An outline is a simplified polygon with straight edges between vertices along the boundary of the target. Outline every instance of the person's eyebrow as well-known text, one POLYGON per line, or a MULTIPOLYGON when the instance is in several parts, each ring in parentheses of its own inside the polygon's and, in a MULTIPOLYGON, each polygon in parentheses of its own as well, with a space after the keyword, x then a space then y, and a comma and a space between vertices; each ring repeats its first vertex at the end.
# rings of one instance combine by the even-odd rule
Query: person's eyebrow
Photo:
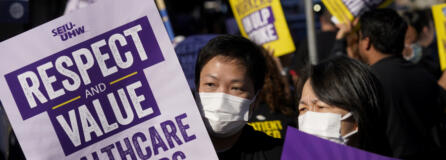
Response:
POLYGON ((244 81, 240 79, 234 79, 230 81, 232 82, 230 83, 242 83, 244 81))
POLYGON ((218 80, 218 77, 214 75, 210 74, 208 74, 204 76, 209 77, 210 77, 210 78, 218 80))

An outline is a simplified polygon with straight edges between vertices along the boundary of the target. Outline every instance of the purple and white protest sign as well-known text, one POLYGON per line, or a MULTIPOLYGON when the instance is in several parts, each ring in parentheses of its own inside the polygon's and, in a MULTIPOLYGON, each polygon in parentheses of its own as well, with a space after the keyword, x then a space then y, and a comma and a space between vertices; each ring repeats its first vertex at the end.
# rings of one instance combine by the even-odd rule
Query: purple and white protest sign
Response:
POLYGON ((331 160, 335 159, 344 160, 396 160, 396 159, 379 155, 348 146, 332 142, 315 136, 304 133, 295 128, 288 126, 284 145, 282 153, 281 160, 294 160, 298 159, 313 160, 331 160))
POLYGON ((27 159, 72 159, 87 160, 110 159, 161 159, 165 160, 196 159, 217 159, 214 149, 181 69, 166 31, 153 1, 135 0, 110 0, 96 3, 86 8, 75 11, 1 43, 0 48, 3 57, 0 61, 0 98, 27 159))

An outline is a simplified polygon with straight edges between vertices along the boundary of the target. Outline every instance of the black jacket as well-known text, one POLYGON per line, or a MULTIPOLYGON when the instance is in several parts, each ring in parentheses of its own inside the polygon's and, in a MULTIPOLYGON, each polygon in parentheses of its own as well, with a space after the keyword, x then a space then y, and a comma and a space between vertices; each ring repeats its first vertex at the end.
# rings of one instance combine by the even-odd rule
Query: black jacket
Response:
POLYGON ((394 56, 390 56, 379 61, 371 66, 372 70, 381 82, 389 102, 390 106, 384 106, 392 108, 382 108, 383 115, 387 115, 385 124, 390 146, 395 157, 406 158, 424 158, 431 155, 439 155, 444 156, 446 152, 442 151, 445 136, 444 129, 444 107, 439 102, 441 98, 441 93, 445 91, 439 86, 431 74, 427 73, 423 68, 406 61, 400 57, 394 56))
POLYGON ((238 141, 228 150, 223 152, 217 152, 218 156, 220 160, 279 160, 282 152, 283 140, 274 138, 271 137, 262 132, 256 131, 250 126, 246 125, 243 129, 238 141))

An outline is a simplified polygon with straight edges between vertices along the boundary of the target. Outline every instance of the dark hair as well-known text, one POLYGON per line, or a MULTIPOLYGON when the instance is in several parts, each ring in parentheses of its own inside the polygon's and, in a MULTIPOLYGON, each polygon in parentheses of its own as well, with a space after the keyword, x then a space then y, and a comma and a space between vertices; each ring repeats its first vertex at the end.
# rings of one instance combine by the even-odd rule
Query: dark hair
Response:
POLYGON ((201 71, 205 64, 213 58, 217 56, 222 56, 226 58, 240 60, 245 67, 246 65, 247 72, 254 84, 254 88, 256 92, 262 89, 264 83, 264 79, 266 72, 266 65, 264 55, 263 57, 261 48, 251 41, 247 39, 240 36, 228 35, 223 35, 215 38, 211 40, 203 47, 198 56, 196 65, 195 70, 195 83, 198 89, 199 84, 201 71))
POLYGON ((396 55, 401 56, 402 51, 404 47, 404 43, 407 26, 406 22, 397 14, 394 10, 385 8, 387 9, 377 9, 365 12, 360 18, 360 31, 362 35, 362 38, 369 37, 371 44, 374 48, 382 53, 396 55))
POLYGON ((293 105, 293 97, 289 89, 289 85, 286 77, 281 75, 276 63, 271 55, 264 49, 262 49, 265 57, 267 69, 265 80, 262 91, 260 92, 259 96, 262 101, 267 104, 270 110, 277 113, 281 113, 287 116, 291 116, 295 115, 292 107, 293 105))
POLYGON ((424 27, 431 27, 429 26, 432 20, 432 16, 430 10, 415 10, 413 11, 405 12, 403 15, 403 17, 408 24, 408 25, 412 26, 416 30, 417 34, 420 34, 422 31, 424 27))
POLYGON ((305 81, 309 80, 315 94, 319 100, 330 105, 336 106, 349 111, 352 113, 353 117, 358 124, 359 141, 360 145, 359 148, 372 152, 383 154, 387 154, 383 146, 383 137, 385 132, 376 120, 380 117, 380 107, 383 107, 384 103, 384 97, 381 85, 378 80, 367 66, 356 60, 351 59, 344 56, 337 56, 322 62, 315 66, 311 67, 309 74, 300 79, 298 87, 298 95, 297 100, 301 99, 301 94, 305 81))

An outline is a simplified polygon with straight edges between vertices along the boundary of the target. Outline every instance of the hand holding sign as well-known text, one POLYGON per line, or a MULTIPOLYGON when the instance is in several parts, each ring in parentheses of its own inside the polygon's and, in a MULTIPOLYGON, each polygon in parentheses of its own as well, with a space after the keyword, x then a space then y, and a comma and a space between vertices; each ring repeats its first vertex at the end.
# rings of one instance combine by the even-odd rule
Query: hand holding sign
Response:
POLYGON ((392 0, 374 0, 370 1, 366 0, 322 0, 323 3, 334 17, 334 19, 333 19, 335 23, 345 23, 349 21, 353 21, 355 17, 359 16, 364 12, 374 8, 381 8, 385 7, 389 5, 394 1, 392 0))

